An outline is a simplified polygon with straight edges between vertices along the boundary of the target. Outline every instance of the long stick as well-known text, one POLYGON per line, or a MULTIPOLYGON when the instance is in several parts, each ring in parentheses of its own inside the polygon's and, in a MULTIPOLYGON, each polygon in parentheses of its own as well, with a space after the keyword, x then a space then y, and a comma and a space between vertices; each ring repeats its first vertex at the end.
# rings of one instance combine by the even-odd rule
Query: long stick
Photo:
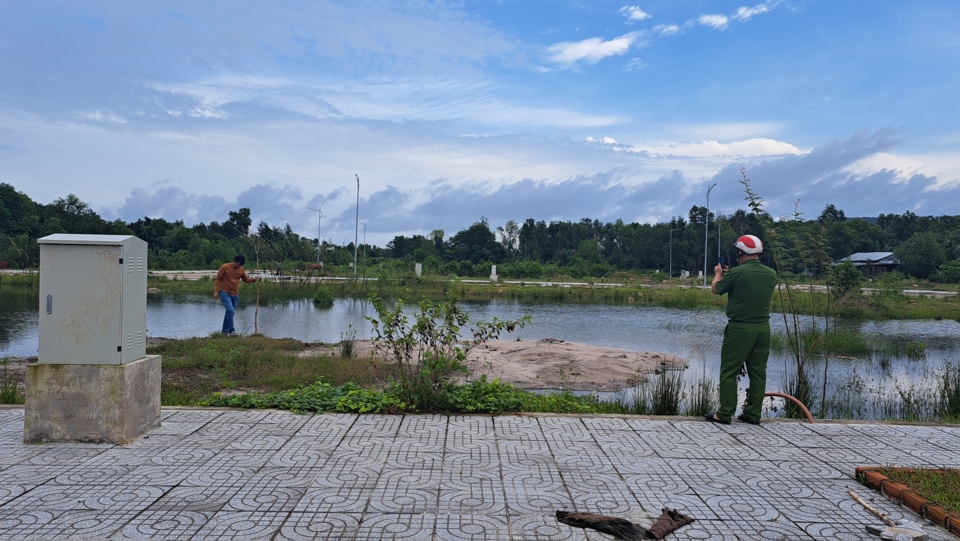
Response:
POLYGON ((255 313, 254 318, 255 330, 254 334, 259 334, 258 327, 258 317, 259 303, 260 291, 259 280, 258 278, 256 289, 256 296, 255 313))
POLYGON ((896 523, 892 520, 886 515, 875 509, 869 505, 861 498, 851 490, 847 492, 858 502, 866 508, 870 512, 878 517, 882 520, 889 526, 896 526, 896 523))

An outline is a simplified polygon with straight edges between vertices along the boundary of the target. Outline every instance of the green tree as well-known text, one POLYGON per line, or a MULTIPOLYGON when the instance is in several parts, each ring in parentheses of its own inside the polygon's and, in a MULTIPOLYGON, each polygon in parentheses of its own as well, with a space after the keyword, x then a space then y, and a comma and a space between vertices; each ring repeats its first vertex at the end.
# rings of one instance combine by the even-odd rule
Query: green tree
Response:
POLYGON ((928 279, 943 264, 948 260, 945 251, 934 233, 926 232, 924 233, 915 233, 894 249, 894 253, 899 261, 899 270, 904 273, 920 279, 928 279))

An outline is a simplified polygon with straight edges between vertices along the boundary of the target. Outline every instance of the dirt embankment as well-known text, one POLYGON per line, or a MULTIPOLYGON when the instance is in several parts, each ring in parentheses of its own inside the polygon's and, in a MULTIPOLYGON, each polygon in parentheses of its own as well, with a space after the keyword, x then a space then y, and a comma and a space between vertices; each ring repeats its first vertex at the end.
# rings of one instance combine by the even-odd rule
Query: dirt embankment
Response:
MULTIPOLYGON (((661 369, 681 369, 687 366, 686 359, 656 352, 629 352, 622 350, 561 341, 556 339, 544 339, 537 341, 490 341, 473 349, 466 360, 474 378, 482 374, 525 389, 561 389, 599 391, 616 391, 636 384, 645 376, 661 369)), ((23 380, 23 373, 28 362, 36 362, 36 358, 9 358, 6 368, 7 376, 23 380)), ((313 345, 299 355, 335 355, 339 353, 339 345, 313 345)), ((357 355, 370 355, 374 353, 373 343, 367 339, 354 343, 357 355)), ((162 342, 162 338, 148 338, 148 345, 153 346, 162 342)))

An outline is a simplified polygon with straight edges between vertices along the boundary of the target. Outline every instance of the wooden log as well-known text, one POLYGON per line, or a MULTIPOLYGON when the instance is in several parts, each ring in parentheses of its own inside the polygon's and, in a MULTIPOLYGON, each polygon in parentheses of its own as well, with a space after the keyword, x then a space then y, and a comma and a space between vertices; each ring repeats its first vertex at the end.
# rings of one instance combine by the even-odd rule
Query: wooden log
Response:
POLYGON ((569 512, 558 510, 555 515, 559 522, 578 528, 592 529, 602 533, 612 535, 618 539, 629 541, 640 541, 648 539, 646 528, 621 518, 588 513, 569 512))

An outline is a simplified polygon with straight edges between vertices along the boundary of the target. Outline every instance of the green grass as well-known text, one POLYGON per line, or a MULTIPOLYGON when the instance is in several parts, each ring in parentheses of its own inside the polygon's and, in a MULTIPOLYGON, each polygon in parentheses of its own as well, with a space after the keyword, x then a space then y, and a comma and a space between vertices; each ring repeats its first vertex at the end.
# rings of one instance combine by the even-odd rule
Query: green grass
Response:
POLYGON ((9 361, 5 359, 0 359, 0 404, 23 404, 25 400, 25 396, 21 388, 23 382, 23 378, 16 376, 14 372, 9 369, 9 361))
POLYGON ((928 499, 943 506, 947 510, 956 513, 960 513, 960 469, 935 469, 901 468, 881 468, 880 473, 895 481, 902 483, 928 499))
POLYGON ((159 346, 148 348, 148 353, 162 355, 162 377, 161 404, 167 406, 198 404, 218 392, 235 392, 250 391, 266 393, 283 391, 296 388, 322 380, 335 385, 351 382, 364 386, 382 387, 393 372, 390 367, 369 358, 343 357, 339 354, 340 345, 333 345, 328 348, 312 348, 294 339, 273 339, 261 336, 226 337, 218 334, 210 337, 163 341, 159 346))

